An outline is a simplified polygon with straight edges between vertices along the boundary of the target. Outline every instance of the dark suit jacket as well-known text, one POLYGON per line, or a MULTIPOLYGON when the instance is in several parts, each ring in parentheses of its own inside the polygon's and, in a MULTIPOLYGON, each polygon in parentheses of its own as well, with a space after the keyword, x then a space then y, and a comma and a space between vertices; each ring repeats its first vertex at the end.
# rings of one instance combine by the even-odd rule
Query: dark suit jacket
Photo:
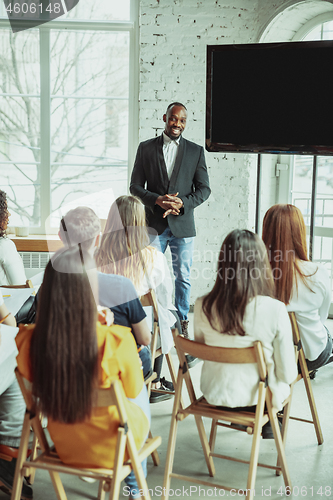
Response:
POLYGON ((137 153, 130 184, 130 192, 140 198, 146 207, 147 225, 152 227, 160 234, 169 226, 174 236, 179 238, 195 236, 194 209, 208 198, 210 193, 209 180, 204 155, 204 151, 202 147, 181 137, 175 165, 169 181, 163 154, 163 135, 156 138, 140 143, 137 153), (169 215, 164 219, 163 214, 165 210, 155 204, 157 197, 168 193, 172 194, 177 193, 184 203, 179 216, 169 215))

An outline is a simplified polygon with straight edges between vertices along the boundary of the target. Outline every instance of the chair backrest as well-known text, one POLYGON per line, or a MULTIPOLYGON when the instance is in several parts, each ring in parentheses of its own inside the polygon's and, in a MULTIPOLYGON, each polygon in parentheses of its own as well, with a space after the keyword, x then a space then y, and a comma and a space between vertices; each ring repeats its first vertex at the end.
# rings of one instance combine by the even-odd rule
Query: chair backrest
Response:
POLYGON ((157 304, 156 295, 154 290, 149 290, 146 294, 140 297, 140 300, 143 307, 151 306, 153 311, 154 321, 158 321, 158 309, 157 304))
POLYGON ((299 351, 301 347, 301 342, 299 330, 296 318, 295 312, 288 312, 292 328, 293 337, 294 343, 298 348, 299 351))
MULTIPOLYGON (((122 386, 120 380, 115 380, 111 382, 111 387, 106 389, 96 388, 93 397, 93 407, 103 407, 116 405, 119 417, 120 425, 122 427, 128 426, 128 421, 125 403, 126 397, 122 386)), ((49 449, 44 431, 41 426, 39 416, 41 412, 37 403, 32 394, 32 383, 22 376, 17 367, 15 367, 15 373, 27 408, 27 412, 31 415, 39 417, 37 418, 33 419, 31 424, 40 442, 43 443, 42 448, 44 451, 49 449)))
POLYGON ((20 289, 29 288, 33 288, 33 286, 32 281, 28 279, 25 284, 21 285, 1 285, 1 288, 20 289))
POLYGON ((257 340, 252 347, 242 348, 228 348, 212 346, 186 339, 181 336, 176 336, 175 341, 177 352, 183 366, 186 361, 185 355, 186 353, 203 360, 224 363, 235 363, 239 364, 252 363, 258 364, 260 379, 265 382, 267 374, 267 370, 261 343, 257 340))

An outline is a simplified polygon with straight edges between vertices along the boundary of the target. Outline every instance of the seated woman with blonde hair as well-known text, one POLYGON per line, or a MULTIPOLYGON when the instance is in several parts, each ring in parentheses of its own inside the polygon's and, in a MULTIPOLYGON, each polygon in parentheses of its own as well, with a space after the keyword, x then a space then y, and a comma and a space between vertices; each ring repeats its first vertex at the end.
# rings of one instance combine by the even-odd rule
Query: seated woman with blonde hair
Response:
MULTIPOLYGON (((115 406, 94 408, 92 403, 94 387, 109 388, 114 379, 120 379, 127 397, 127 413, 137 448, 141 448, 148 434, 150 416, 148 398, 134 338, 129 328, 116 325, 108 326, 97 323, 97 309, 94 297, 98 296, 98 285, 94 261, 88 253, 80 253, 77 246, 57 252, 46 268, 39 299, 35 325, 21 325, 16 341, 19 351, 17 362, 21 374, 33 383, 33 395, 40 400, 42 412, 48 417, 48 430, 61 460, 65 463, 80 467, 92 467, 113 468, 119 421, 115 406)), ((140 496, 133 470, 125 480, 132 499, 140 496)), ((146 459, 142 464, 146 475, 146 459)))
MULTIPOLYGON (((218 263, 216 280, 212 290, 206 295, 196 300, 194 310, 194 340, 213 346, 232 348, 245 348, 253 345, 254 341, 261 341, 268 370, 269 387, 272 393, 272 403, 275 408, 281 409, 283 401, 290 395, 290 384, 295 380, 297 373, 291 327, 285 305, 274 298, 274 284, 265 246, 257 235, 247 230, 236 229, 227 235, 221 247, 218 263)), ((246 407, 248 411, 254 411, 253 405, 257 405, 259 376, 257 366, 250 364, 227 364, 204 361, 201 376, 201 390, 207 401, 211 404, 240 410, 246 407)), ((273 435, 269 422, 263 428, 263 437, 272 439, 273 435)))
MULTIPOLYGON (((129 278, 133 283, 139 297, 144 295, 151 289, 155 289, 157 301, 162 352, 167 354, 173 346, 173 340, 171 329, 177 320, 177 316, 172 300, 172 283, 170 274, 164 254, 156 250, 150 243, 144 207, 139 198, 132 196, 119 196, 111 206, 105 228, 101 238, 100 245, 95 254, 96 263, 99 271, 109 274, 118 274, 129 278)), ((153 370, 158 374, 152 386, 160 389, 173 390, 172 383, 160 378, 162 362, 162 357, 158 357, 153 370)), ((170 394, 156 393, 152 390, 151 403, 171 398, 170 394)))
POLYGON ((332 353, 332 339, 324 323, 327 318, 331 300, 331 282, 327 271, 322 265, 309 261, 307 255, 306 232, 304 220, 301 212, 296 206, 289 204, 279 204, 273 206, 266 212, 263 223, 263 230, 262 237, 267 249, 275 283, 275 297, 287 305, 287 310, 295 312, 304 352, 309 370, 315 370, 327 363, 332 353))

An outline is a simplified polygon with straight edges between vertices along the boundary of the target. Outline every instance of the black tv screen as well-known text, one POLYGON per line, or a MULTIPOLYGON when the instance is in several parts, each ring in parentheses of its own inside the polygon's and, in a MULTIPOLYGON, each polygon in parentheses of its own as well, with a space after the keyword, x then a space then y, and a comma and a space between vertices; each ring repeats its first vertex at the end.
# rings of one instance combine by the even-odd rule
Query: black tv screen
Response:
POLYGON ((207 46, 206 142, 206 149, 210 151, 257 152, 276 153, 333 155, 333 81, 331 70, 333 59, 333 41, 316 41, 312 42, 299 42, 207 46))

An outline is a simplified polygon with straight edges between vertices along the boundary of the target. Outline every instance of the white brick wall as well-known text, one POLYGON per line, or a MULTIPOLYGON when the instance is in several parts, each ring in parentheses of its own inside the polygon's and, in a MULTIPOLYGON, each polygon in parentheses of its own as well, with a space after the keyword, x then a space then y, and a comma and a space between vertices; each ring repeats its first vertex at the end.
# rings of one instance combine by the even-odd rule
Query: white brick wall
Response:
MULTIPOLYGON (((189 115, 184 137, 204 146, 205 132, 206 54, 207 44, 246 43, 255 43, 275 12, 281 12, 282 8, 298 2, 278 0, 180 0, 140 0, 140 141, 160 134, 164 127, 162 117, 168 104, 173 101, 183 102, 187 106, 189 115)), ((206 203, 195 210, 197 231, 193 269, 191 303, 197 297, 207 292, 213 284, 217 256, 222 240, 229 231, 235 228, 243 228, 254 229, 256 174, 256 155, 240 154, 219 154, 206 152, 206 160, 209 172, 212 190, 211 196, 206 203)))

